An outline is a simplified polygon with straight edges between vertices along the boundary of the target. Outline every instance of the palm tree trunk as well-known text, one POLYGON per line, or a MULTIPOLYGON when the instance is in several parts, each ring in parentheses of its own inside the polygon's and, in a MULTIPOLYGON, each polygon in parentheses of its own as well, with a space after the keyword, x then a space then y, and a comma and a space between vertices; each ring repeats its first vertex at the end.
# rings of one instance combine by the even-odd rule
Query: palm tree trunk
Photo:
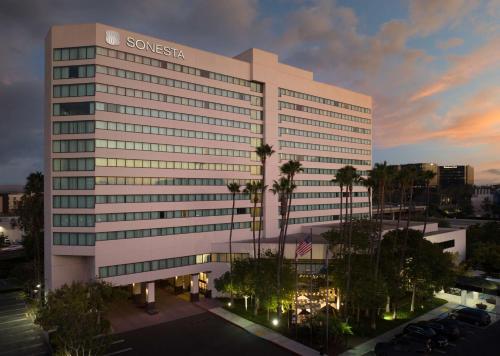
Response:
POLYGON ((399 207, 398 218, 397 225, 397 229, 399 229, 400 225, 401 218, 402 212, 402 207, 404 203, 404 199, 405 189, 402 185, 401 187, 400 202, 399 207))
POLYGON ((430 193, 429 184, 430 183, 426 182, 426 207, 424 219, 423 235, 425 235, 427 223, 428 221, 428 213, 430 202, 430 193))
POLYGON ((262 165, 262 171, 261 192, 261 206, 259 220, 258 242, 258 247, 257 245, 258 251, 257 250, 258 258, 259 262, 260 261, 261 255, 261 238, 263 227, 264 202, 265 196, 265 176, 266 172, 265 165, 266 160, 264 159, 261 161, 262 165))
POLYGON ((411 304, 410 308, 410 312, 414 312, 415 308, 416 289, 416 283, 413 284, 412 293, 411 304))
POLYGON ((346 311, 348 311, 347 306, 349 296, 350 298, 351 272, 351 266, 352 244, 353 221, 353 187, 351 184, 348 189, 349 189, 350 210, 349 225, 348 245, 347 258, 347 276, 346 297, 346 301, 345 303, 346 311))
POLYGON ((230 232, 229 241, 229 245, 230 257, 229 255, 230 263, 230 289, 231 287, 230 296, 231 304, 233 305, 234 296, 233 295, 233 277, 232 272, 233 268, 233 264, 232 243, 232 236, 234 223, 234 219, 235 199, 235 193, 233 193, 232 204, 231 221, 230 232))
POLYGON ((340 239, 341 243, 340 254, 342 257, 344 248, 343 239, 343 215, 342 217, 343 211, 343 185, 340 185, 340 213, 339 217, 340 223, 339 222, 340 234, 340 239))
POLYGON ((256 251, 256 234, 255 229, 256 217, 257 197, 257 193, 255 192, 253 209, 252 220, 252 227, 253 247, 253 251, 254 253, 253 256, 255 260, 257 258, 256 251))
MULTIPOLYGON (((378 186, 380 187, 379 191, 379 206, 381 203, 380 219, 378 236, 377 241, 377 248, 376 255, 375 268, 374 275, 375 285, 377 285, 380 260, 380 253, 382 236, 383 228, 383 216, 385 208, 385 183, 383 182, 378 186)), ((371 328, 376 329, 377 308, 375 308, 372 313, 371 328)))

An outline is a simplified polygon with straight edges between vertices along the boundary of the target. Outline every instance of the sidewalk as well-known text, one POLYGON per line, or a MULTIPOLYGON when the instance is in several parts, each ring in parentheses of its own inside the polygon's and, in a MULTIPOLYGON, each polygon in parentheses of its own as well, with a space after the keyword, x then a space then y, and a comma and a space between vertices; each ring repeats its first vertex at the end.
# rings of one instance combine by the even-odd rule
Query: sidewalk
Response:
POLYGON ((278 345, 290 351, 295 354, 302 355, 319 355, 319 352, 302 344, 288 338, 270 329, 241 317, 220 307, 215 307, 207 310, 212 313, 241 328, 254 335, 278 345))
POLYGON ((353 348, 342 353, 341 356, 346 356, 363 355, 370 354, 374 349, 375 345, 379 342, 386 342, 390 340, 397 334, 401 333, 404 328, 407 324, 417 322, 423 320, 427 320, 435 318, 456 308, 458 304, 448 302, 445 304, 430 311, 395 328, 388 331, 353 348))

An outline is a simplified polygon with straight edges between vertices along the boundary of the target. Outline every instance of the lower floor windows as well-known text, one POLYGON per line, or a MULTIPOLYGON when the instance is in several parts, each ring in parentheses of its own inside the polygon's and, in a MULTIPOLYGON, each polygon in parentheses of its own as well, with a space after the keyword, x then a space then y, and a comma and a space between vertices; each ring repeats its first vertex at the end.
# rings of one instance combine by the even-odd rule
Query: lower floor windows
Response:
POLYGON ((53 214, 53 226, 56 227, 95 227, 95 215, 91 214, 53 214))
POLYGON ((95 233, 83 233, 53 232, 53 245, 79 246, 95 246, 95 233))
MULTIPOLYGON (((99 278, 104 278, 130 274, 146 272, 158 270, 174 268, 192 265, 214 262, 229 262, 229 254, 225 253, 212 253, 210 254, 202 254, 177 257, 156 260, 116 265, 99 267, 99 278)), ((233 253, 233 259, 241 259, 248 258, 249 254, 243 253, 233 253)))

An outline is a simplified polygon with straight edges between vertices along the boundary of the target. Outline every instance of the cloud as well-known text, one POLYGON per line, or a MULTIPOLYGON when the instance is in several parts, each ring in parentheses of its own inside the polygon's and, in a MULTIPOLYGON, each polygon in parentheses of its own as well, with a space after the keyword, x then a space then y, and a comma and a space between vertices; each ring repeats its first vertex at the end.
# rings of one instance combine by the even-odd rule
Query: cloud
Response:
POLYGON ((476 50, 466 55, 449 58, 452 63, 450 68, 432 83, 425 86, 412 95, 410 100, 413 101, 437 94, 467 82, 486 70, 497 67, 500 63, 500 36, 491 40, 476 50))
POLYGON ((440 49, 444 50, 460 46, 464 43, 464 40, 462 38, 454 37, 455 38, 451 38, 445 41, 441 41, 437 43, 436 47, 440 49))
POLYGON ((482 172, 487 173, 500 176, 500 168, 492 168, 490 169, 485 170, 482 172))

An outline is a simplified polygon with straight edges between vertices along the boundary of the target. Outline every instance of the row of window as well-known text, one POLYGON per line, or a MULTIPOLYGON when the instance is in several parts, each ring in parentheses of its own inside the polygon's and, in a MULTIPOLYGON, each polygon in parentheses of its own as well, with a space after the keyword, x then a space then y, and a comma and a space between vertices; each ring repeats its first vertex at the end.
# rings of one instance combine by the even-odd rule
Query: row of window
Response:
POLYGON ((199 76, 219 81, 242 86, 249 87, 251 91, 262 93, 263 91, 263 85, 260 83, 254 82, 231 76, 191 67, 171 62, 163 61, 148 57, 133 54, 101 47, 97 47, 96 50, 98 55, 105 56, 142 64, 150 66, 162 68, 191 75, 199 76))
MULTIPOLYGON (((261 175, 261 166, 237 164, 215 163, 193 162, 166 161, 158 160, 129 159, 115 158, 95 158, 95 165, 99 167, 115 167, 138 168, 169 169, 198 170, 224 171, 249 172, 253 175, 261 175)), ((62 161, 81 160, 79 159, 59 159, 62 161)), ((72 166, 67 164, 63 167, 71 167, 72 166)), ((61 162, 61 168, 64 165, 61 162)), ((57 161, 58 159, 53 160, 57 161)))
POLYGON ((79 84, 57 85, 53 86, 53 98, 66 97, 72 97, 95 96, 95 91, 96 85, 93 83, 87 83, 85 84, 79 84))
POLYGON ((317 138, 322 139, 334 141, 346 142, 362 144, 369 145, 371 144, 371 140, 353 137, 337 135, 330 134, 326 133, 309 131, 289 128, 283 127, 279 127, 279 134, 280 136, 284 134, 297 136, 317 138))
POLYGON ((326 116, 339 119, 345 120, 367 124, 371 124, 371 120, 364 118, 346 114, 316 108, 287 102, 279 101, 279 109, 287 109, 305 112, 318 115, 326 116))
POLYGON ((95 102, 75 102, 73 103, 61 103, 53 104, 53 116, 65 116, 86 115, 91 115, 95 114, 95 102))
POLYGON ((144 99, 180 105, 219 111, 250 116, 251 119, 262 120, 263 112, 247 108, 207 101, 154 92, 140 90, 103 84, 96 84, 95 91, 115 95, 119 95, 144 99))
POLYGON ((95 152, 96 142, 92 139, 87 140, 54 140, 52 143, 52 151, 55 153, 65 153, 86 152, 95 152))
MULTIPOLYGON (((294 180, 294 184, 298 186, 336 186, 339 184, 331 180, 294 180)), ((352 185, 355 186, 362 186, 362 184, 360 183, 356 183, 352 185)))
POLYGON ((85 177, 79 176, 81 177, 53 177, 53 185, 52 183, 53 190, 93 190, 95 187, 95 177, 85 177))
MULTIPOLYGON (((166 119, 168 118, 167 116, 170 112, 162 110, 158 110, 149 108, 136 107, 124 105, 117 104, 103 103, 96 103, 96 109, 100 111, 112 112, 116 113, 150 117, 166 119)), ((249 110, 249 114, 251 119, 262 120, 262 111, 252 110, 246 109, 244 110, 249 110)), ((209 103, 209 109, 217 110, 223 107, 216 106, 217 108, 209 103)), ((186 105, 190 103, 188 101, 186 105)))
POLYGON ((142 151, 164 152, 171 153, 193 154, 200 155, 207 155, 222 156, 235 157, 248 158, 252 157, 252 160, 256 161, 259 159, 254 151, 248 151, 228 149, 201 147, 152 143, 127 141, 111 140, 97 139, 95 142, 95 148, 120 149, 142 151))
MULTIPOLYGON (((250 130, 253 133, 262 134, 262 124, 251 124, 246 122, 222 119, 208 117, 204 116, 179 113, 165 111, 161 111, 159 117, 164 119, 171 120, 195 123, 196 124, 203 124, 237 128, 250 130)), ((93 133, 95 129, 95 125, 94 121, 63 121, 59 122, 53 122, 53 134, 72 134, 93 133)), ((112 123, 118 128, 113 130, 132 132, 136 132, 135 124, 112 123)))
MULTIPOLYGON (((303 192, 299 193, 293 193, 293 199, 307 199, 328 198, 336 198, 340 197, 340 192, 303 192)), ((366 197, 368 196, 367 192, 353 192, 353 197, 366 197)), ((344 195, 346 194, 345 192, 344 195)))
MULTIPOLYGON (((292 205, 291 207, 291 211, 304 211, 323 210, 340 209, 341 207, 340 203, 335 203, 333 204, 322 204, 300 205, 292 205)), ((358 208, 367 207, 370 205, 366 202, 354 202, 352 205, 353 208, 358 208)), ((350 208, 350 203, 349 206, 350 208)))
POLYGON ((53 214, 53 226, 56 227, 95 227, 95 215, 91 214, 53 214))
POLYGON ((371 113, 371 109, 363 107, 342 102, 330 99, 324 98, 309 94, 299 92, 282 88, 279 88, 279 96, 288 96, 314 102, 342 108, 360 112, 365 113, 371 113))
POLYGON ((57 232, 53 232, 53 245, 79 246, 94 246, 96 237, 94 233, 79 233, 57 232))
MULTIPOLYGON (((339 215, 328 215, 324 216, 314 216, 310 217, 290 218, 289 220, 289 224, 299 224, 314 223, 318 222, 337 221, 339 220, 339 215)), ((354 219, 361 219, 367 217, 367 214, 359 213, 354 213, 353 216, 354 219)))
POLYGON ((53 61, 79 60, 90 59, 94 59, 96 54, 96 46, 87 46, 85 47, 59 48, 53 50, 53 61))
MULTIPOLYGON (((97 204, 109 204, 132 203, 146 203, 169 202, 191 202, 198 201, 196 202, 215 201, 229 201, 233 199, 233 195, 230 193, 220 193, 216 194, 153 194, 131 195, 98 195, 94 197, 97 204)), ((237 200, 249 200, 249 195, 241 193, 239 194, 235 194, 234 199, 237 200)))
POLYGON ((53 171, 95 171, 95 158, 65 158, 63 159, 53 159, 53 171))
POLYGON ((262 98, 260 97, 229 90, 198 84, 158 76, 144 73, 137 72, 110 67, 97 65, 96 68, 97 73, 118 77, 161 85, 213 95, 221 96, 239 100, 247 101, 256 106, 262 106, 262 98))
POLYGON ((159 135, 197 139, 216 141, 221 141, 241 143, 249 144, 254 147, 260 146, 262 139, 246 136, 227 134, 223 134, 211 132, 169 128, 154 126, 134 124, 120 124, 115 122, 105 121, 96 121, 96 129, 131 132, 138 133, 159 135), (133 131, 124 131, 128 128, 133 128, 133 131))
POLYGON ((80 134, 95 133, 95 121, 54 121, 53 126, 52 132, 54 135, 69 134, 80 134))
MULTIPOLYGON (((183 234, 202 233, 220 231, 228 231, 231 227, 231 223, 220 223, 218 224, 195 225, 187 226, 168 227, 145 229, 102 232, 96 233, 96 241, 101 241, 125 239, 138 238, 142 238, 158 236, 167 236, 183 234)), ((233 227, 235 229, 248 229, 252 226, 250 221, 248 222, 234 222, 233 227)))
MULTIPOLYGON (((110 213, 96 214, 96 223, 111 222, 133 221, 144 220, 171 219, 202 217, 221 216, 232 215, 232 208, 222 208, 220 209, 202 209, 186 210, 164 211, 129 212, 125 213, 110 213)), ((234 210, 235 215, 239 215, 250 214, 250 208, 241 207, 234 210)))
MULTIPOLYGON (((98 195, 94 196, 82 195, 57 195, 53 196, 53 208, 95 208, 95 204, 151 203, 176 202, 195 202, 218 201, 231 201, 234 197, 229 193, 215 193, 213 194, 145 194, 123 195, 98 195)), ((319 199, 336 198, 340 197, 340 192, 302 192, 293 194, 293 199, 319 199)), ((235 195, 234 200, 249 200, 248 194, 241 193, 235 195)), ((367 197, 367 192, 353 192, 353 197, 367 197)))
POLYGON ((75 66, 53 67, 53 80, 65 79, 86 78, 90 78, 95 77, 95 65, 78 65, 80 66, 75 66))
POLYGON ((161 186, 165 185, 174 186, 225 186, 230 183, 234 182, 243 185, 250 181, 257 181, 255 180, 233 179, 211 178, 178 178, 156 177, 130 177, 104 176, 100 176, 96 177, 53 177, 53 190, 93 190, 96 185, 146 185, 161 186))
POLYGON ((298 149, 314 150, 321 151, 338 152, 355 154, 364 155, 371 155, 371 150, 369 150, 354 148, 335 146, 324 145, 308 143, 301 142, 289 141, 280 140, 279 142, 280 148, 286 147, 298 149))
MULTIPOLYGON (((162 259, 158 260, 140 262, 109 266, 99 267, 99 278, 104 278, 130 274, 147 272, 151 271, 174 268, 198 264, 201 264, 213 262, 229 262, 230 260, 227 253, 214 253, 210 254, 203 254, 180 257, 162 259)), ((245 253, 232 253, 232 260, 239 259, 244 259, 248 258, 249 254, 245 253)))
POLYGON ((363 160, 343 158, 329 157, 318 156, 300 155, 283 153, 279 153, 280 160, 295 160, 312 162, 331 163, 347 165, 355 165, 370 166, 372 161, 368 160, 363 160))
MULTIPOLYGON (((306 174, 314 174, 331 175, 335 175, 338 171, 338 169, 317 168, 316 168, 303 168, 303 173, 306 174)), ((366 176, 368 175, 368 171, 358 170, 357 169, 357 173, 362 176, 366 176)))
POLYGON ((359 133, 364 134, 370 134, 372 130, 353 126, 344 125, 331 122, 322 121, 310 119, 303 118, 289 115, 279 114, 279 122, 288 122, 305 125, 322 127, 326 128, 339 130, 359 133))

